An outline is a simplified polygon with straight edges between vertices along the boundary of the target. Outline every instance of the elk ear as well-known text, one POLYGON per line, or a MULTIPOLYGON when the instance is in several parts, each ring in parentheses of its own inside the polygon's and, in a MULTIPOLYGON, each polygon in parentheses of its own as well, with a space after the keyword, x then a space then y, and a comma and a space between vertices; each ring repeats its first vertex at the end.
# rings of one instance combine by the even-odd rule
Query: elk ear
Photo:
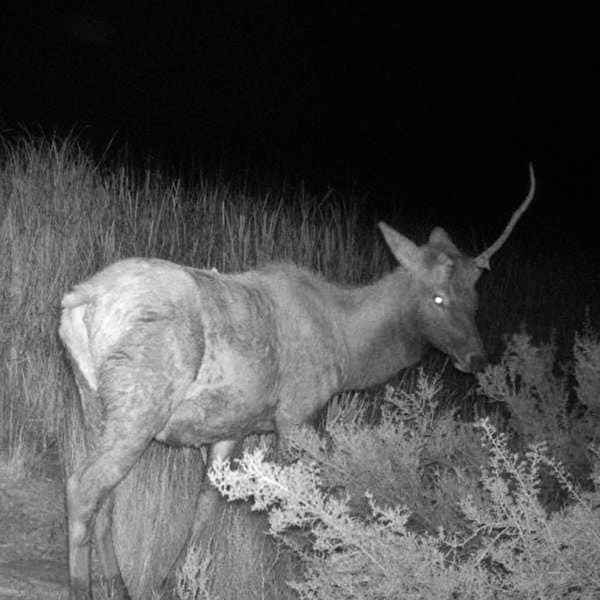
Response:
POLYGON ((419 271, 422 267, 422 252, 416 244, 383 222, 379 222, 378 226, 382 233, 387 244, 397 261, 410 271, 419 271))
POLYGON ((450 237, 445 230, 440 227, 435 227, 432 231, 429 237, 428 244, 432 246, 441 247, 445 252, 449 253, 453 253, 460 254, 460 252, 452 241, 450 237))

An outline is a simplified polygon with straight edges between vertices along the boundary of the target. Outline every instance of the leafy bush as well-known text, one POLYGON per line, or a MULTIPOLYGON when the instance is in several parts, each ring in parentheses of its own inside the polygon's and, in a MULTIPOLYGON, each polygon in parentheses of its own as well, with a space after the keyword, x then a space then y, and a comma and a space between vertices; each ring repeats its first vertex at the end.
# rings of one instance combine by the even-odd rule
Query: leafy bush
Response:
MULTIPOLYGON (((582 334, 576 335, 573 350, 573 360, 571 364, 557 365, 555 345, 551 343, 538 346, 533 345, 530 336, 524 333, 513 336, 507 340, 507 347, 499 364, 488 368, 484 373, 478 376, 481 392, 494 401, 503 402, 509 407, 511 416, 508 426, 516 432, 521 449, 525 449, 528 445, 546 441, 550 454, 560 461, 576 480, 582 481, 591 475, 593 460, 589 447, 600 439, 600 340, 588 329, 582 334), (568 390, 574 387, 575 398, 568 390), (575 379, 575 385, 570 385, 571 377, 575 379)), ((547 488, 543 490, 549 503, 555 491, 548 481, 547 488)))
POLYGON ((211 482, 229 499, 253 497, 253 508, 259 510, 270 509, 269 520, 272 533, 286 542, 284 533, 290 528, 309 528, 315 538, 309 550, 291 544, 302 557, 306 566, 305 579, 289 583, 304 598, 343 599, 358 598, 394 598, 425 599, 450 598, 454 592, 461 598, 472 589, 486 589, 491 576, 479 567, 464 570, 446 559, 444 551, 444 535, 434 536, 411 532, 406 526, 409 513, 405 508, 380 508, 368 497, 372 518, 368 521, 352 516, 346 501, 323 495, 317 463, 300 461, 286 467, 264 461, 265 448, 243 456, 236 470, 229 470, 227 463, 220 463, 210 474, 211 482))
POLYGON ((288 442, 291 458, 318 463, 321 483, 327 491, 345 490, 349 496, 348 503, 352 514, 364 516, 372 514, 365 493, 369 493, 379 507, 387 508, 399 505, 406 506, 410 513, 409 522, 411 529, 435 533, 441 527, 447 530, 460 530, 464 525, 464 518, 458 504, 461 497, 468 490, 475 494, 480 467, 486 459, 477 436, 469 425, 454 421, 452 413, 436 417, 441 389, 439 377, 428 378, 420 370, 414 393, 409 394, 391 386, 386 387, 379 423, 374 425, 364 421, 364 411, 357 411, 358 395, 334 401, 335 418, 327 420, 325 439, 320 438, 312 429, 306 428, 296 432, 288 442))
POLYGON ((502 573, 503 598, 600 598, 600 515, 597 509, 600 493, 581 493, 577 491, 559 462, 549 456, 546 442, 531 444, 524 457, 507 449, 507 435, 498 433, 486 420, 479 422, 489 449, 488 465, 482 470, 481 482, 486 492, 484 503, 468 495, 462 503, 463 510, 474 526, 472 536, 479 536, 478 562, 488 561, 494 572, 502 573), (542 466, 549 468, 558 482, 568 494, 571 501, 566 507, 549 515, 540 500, 542 466))
POLYGON ((233 471, 228 464, 218 464, 208 477, 227 498, 252 498, 254 510, 268 510, 271 533, 295 551, 305 565, 304 577, 289 583, 302 597, 316 599, 391 598, 590 599, 600 597, 600 516, 599 512, 600 450, 597 445, 600 356, 598 340, 588 333, 576 337, 571 367, 558 371, 552 345, 535 348, 525 334, 513 337, 499 366, 490 368, 479 380, 489 398, 506 402, 511 409, 510 428, 502 433, 486 418, 473 426, 456 422, 451 414, 438 414, 439 380, 421 375, 413 395, 387 387, 379 421, 375 426, 364 423, 365 405, 357 394, 338 401, 329 414, 326 439, 307 429, 292 438, 289 453, 293 463, 283 466, 265 460, 266 446, 242 457, 233 471), (569 400, 568 386, 572 375, 577 401, 569 400), (548 493, 560 489, 560 503, 548 493), (298 531, 309 532, 300 545, 298 531))

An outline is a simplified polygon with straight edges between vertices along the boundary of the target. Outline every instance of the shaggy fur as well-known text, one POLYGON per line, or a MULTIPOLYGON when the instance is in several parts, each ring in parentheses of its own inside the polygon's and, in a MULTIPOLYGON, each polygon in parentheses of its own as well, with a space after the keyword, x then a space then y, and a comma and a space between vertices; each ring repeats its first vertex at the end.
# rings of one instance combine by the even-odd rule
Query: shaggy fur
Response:
POLYGON ((236 274, 220 274, 153 259, 128 259, 112 264, 64 296, 60 335, 70 356, 79 390, 90 444, 88 454, 67 480, 71 599, 91 599, 89 537, 92 519, 96 518, 96 547, 114 598, 128 598, 114 550, 111 522, 113 491, 153 440, 176 445, 209 447, 209 461, 228 457, 240 441, 250 433, 275 431, 283 441, 289 431, 306 422, 338 391, 367 387, 384 381, 400 370, 419 361, 429 343, 450 355, 457 368, 474 372, 485 364, 484 350, 474 322, 477 300, 474 286, 480 271, 472 259, 461 254, 442 229, 434 229, 427 244, 420 247, 382 223, 382 233, 401 266, 368 287, 348 288, 335 285, 316 274, 289 264, 270 265, 264 269, 236 274))

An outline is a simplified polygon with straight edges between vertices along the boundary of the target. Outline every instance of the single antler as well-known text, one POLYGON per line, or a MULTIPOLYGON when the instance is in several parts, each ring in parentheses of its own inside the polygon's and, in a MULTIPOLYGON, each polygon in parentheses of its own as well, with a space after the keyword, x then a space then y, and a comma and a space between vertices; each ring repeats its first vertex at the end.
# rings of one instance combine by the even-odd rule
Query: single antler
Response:
POLYGON ((493 254, 502 246, 509 236, 516 224, 531 202, 534 196, 535 190, 535 176, 532 163, 529 164, 530 182, 530 189, 525 199, 519 208, 513 214, 508 224, 498 239, 487 249, 474 259, 476 266, 480 269, 490 269, 489 261, 493 254))

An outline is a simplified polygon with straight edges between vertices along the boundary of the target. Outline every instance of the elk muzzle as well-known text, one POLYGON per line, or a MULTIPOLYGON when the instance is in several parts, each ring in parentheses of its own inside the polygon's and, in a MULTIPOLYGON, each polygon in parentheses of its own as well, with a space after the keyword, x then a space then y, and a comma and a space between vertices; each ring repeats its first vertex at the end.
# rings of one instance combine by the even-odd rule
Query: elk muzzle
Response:
POLYGON ((488 364, 488 360, 485 354, 481 353, 473 353, 466 356, 464 361, 455 361, 454 365, 456 369, 462 372, 475 374, 484 370, 488 364))

